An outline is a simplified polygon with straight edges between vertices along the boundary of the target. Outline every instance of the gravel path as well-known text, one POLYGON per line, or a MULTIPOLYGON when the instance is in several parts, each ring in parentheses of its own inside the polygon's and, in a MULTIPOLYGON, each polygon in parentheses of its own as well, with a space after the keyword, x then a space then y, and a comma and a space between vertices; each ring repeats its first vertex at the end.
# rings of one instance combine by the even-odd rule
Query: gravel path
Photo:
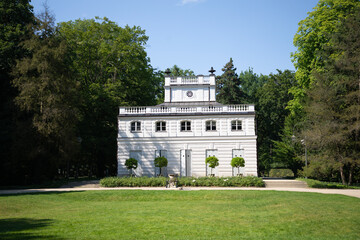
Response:
POLYGON ((100 190, 165 190, 169 191, 174 190, 182 190, 186 191, 201 190, 244 190, 275 191, 281 191, 304 192, 308 192, 328 194, 340 194, 353 197, 360 198, 360 189, 325 189, 307 188, 303 188, 295 187, 297 188, 281 187, 268 187, 264 188, 246 187, 240 187, 242 188, 234 187, 191 187, 175 188, 153 187, 131 187, 109 188, 104 188, 99 186, 93 187, 86 187, 83 185, 80 187, 60 188, 38 189, 28 189, 6 190, 0 190, 0 195, 9 194, 39 193, 50 192, 64 192, 77 191, 100 190))

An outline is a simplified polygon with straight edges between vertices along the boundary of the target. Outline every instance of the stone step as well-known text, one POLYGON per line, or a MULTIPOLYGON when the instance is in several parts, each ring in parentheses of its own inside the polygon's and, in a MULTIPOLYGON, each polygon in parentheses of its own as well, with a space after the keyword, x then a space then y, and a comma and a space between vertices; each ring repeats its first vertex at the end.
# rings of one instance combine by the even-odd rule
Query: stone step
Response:
POLYGON ((264 180, 266 189, 267 188, 306 188, 308 187, 306 183, 302 181, 294 180, 277 179, 275 180, 264 180))

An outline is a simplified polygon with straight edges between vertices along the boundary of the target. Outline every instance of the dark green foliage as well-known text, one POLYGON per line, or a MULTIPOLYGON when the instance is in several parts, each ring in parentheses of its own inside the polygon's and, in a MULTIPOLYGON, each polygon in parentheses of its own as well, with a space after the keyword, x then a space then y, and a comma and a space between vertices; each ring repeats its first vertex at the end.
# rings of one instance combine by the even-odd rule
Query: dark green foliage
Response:
MULTIPOLYGON (((56 30, 54 26, 54 18, 49 13, 46 7, 44 12, 40 14, 32 28, 31 37, 21 44, 29 51, 28 55, 19 61, 13 71, 14 77, 13 83, 19 91, 19 93, 15 100, 20 109, 27 112, 31 120, 31 127, 40 135, 38 141, 37 154, 34 163, 38 161, 44 166, 43 173, 37 171, 28 173, 32 176, 40 176, 43 174, 53 178, 60 164, 64 165, 69 161, 75 157, 78 151, 78 140, 76 134, 76 128, 80 117, 77 105, 79 101, 78 88, 78 84, 74 78, 76 75, 69 66, 69 51, 64 41, 56 35, 56 30)), ((27 141, 33 140, 31 136, 27 141)), ((35 149, 29 149, 31 152, 35 149)))
POLYGON ((0 160, 0 185, 7 184, 8 180, 10 184, 15 178, 15 171, 22 166, 19 159, 16 159, 13 154, 19 151, 13 147, 17 143, 16 134, 20 133, 17 129, 17 123, 20 116, 21 115, 14 103, 14 98, 16 97, 17 93, 16 89, 12 87, 12 78, 11 73, 16 61, 27 54, 27 50, 18 44, 28 38, 28 25, 34 23, 33 9, 28 0, 21 0, 17 1, 9 0, 1 0, 0 3, 0 160))
POLYGON ((219 161, 217 157, 211 156, 209 158, 208 156, 205 160, 205 163, 208 164, 209 167, 212 168, 216 168, 214 167, 219 166, 219 161))
MULTIPOLYGON (((282 71, 278 70, 278 74, 270 74, 263 86, 257 91, 257 95, 258 101, 256 107, 257 112, 256 119, 257 124, 258 160, 259 171, 261 175, 268 174, 268 171, 272 168, 273 158, 274 141, 280 141, 282 132, 284 127, 285 120, 289 113, 287 108, 287 104, 293 97, 293 95, 289 93, 289 88, 290 89, 297 84, 294 76, 294 72, 288 70, 282 71)), ((286 159, 277 158, 277 161, 289 161, 286 159)))
POLYGON ((161 71, 155 71, 150 65, 145 48, 148 38, 140 27, 121 27, 106 18, 89 19, 79 20, 60 23, 59 34, 67 40, 67 44, 72 51, 72 68, 78 74, 81 88, 80 93, 83 99, 80 108, 83 117, 79 125, 79 134, 82 140, 82 159, 94 167, 97 176, 102 176, 107 172, 112 175, 117 173, 116 148, 118 106, 124 106, 153 105, 161 101, 162 92, 161 85, 163 80, 161 71))
MULTIPOLYGON (((324 50, 320 52, 319 57, 323 58, 325 63, 324 70, 315 74, 315 81, 312 87, 308 92, 309 98, 306 107, 306 112, 308 116, 306 128, 303 132, 309 145, 313 152, 312 155, 319 159, 327 159, 327 163, 339 171, 342 184, 351 184, 353 179, 354 169, 360 166, 359 156, 360 150, 360 87, 359 83, 360 69, 360 7, 356 14, 349 16, 338 23, 338 32, 331 34, 330 43, 324 50)), ((314 157, 311 162, 318 161, 314 157)))
POLYGON ((182 69, 176 65, 174 65, 174 66, 170 68, 170 76, 174 77, 181 76, 179 77, 188 76, 195 76, 194 72, 192 70, 188 69, 182 69))
MULTIPOLYGON (((264 187, 265 185, 262 179, 257 177, 249 176, 247 177, 201 177, 197 178, 193 177, 184 177, 178 178, 178 186, 201 186, 236 187, 264 187)), ((101 180, 100 182, 101 186, 106 187, 165 187, 167 178, 163 177, 150 178, 148 177, 109 177, 101 180)))
POLYGON ((223 69, 222 68, 223 74, 221 75, 216 77, 217 101, 223 104, 236 104, 243 103, 242 99, 241 98, 242 96, 240 86, 240 80, 238 76, 235 71, 237 70, 234 67, 232 58, 230 58, 230 61, 225 65, 223 69))
POLYGON ((231 162, 231 166, 235 168, 236 166, 236 168, 243 167, 245 166, 245 162, 244 158, 240 157, 236 157, 232 158, 231 162))
POLYGON ((136 169, 138 166, 138 162, 137 160, 133 158, 130 158, 125 161, 125 166, 128 167, 126 168, 130 170, 132 169, 136 169))
POLYGON ((162 167, 166 167, 168 163, 168 161, 164 156, 160 156, 160 157, 155 158, 154 163, 156 168, 157 167, 162 168, 162 167))

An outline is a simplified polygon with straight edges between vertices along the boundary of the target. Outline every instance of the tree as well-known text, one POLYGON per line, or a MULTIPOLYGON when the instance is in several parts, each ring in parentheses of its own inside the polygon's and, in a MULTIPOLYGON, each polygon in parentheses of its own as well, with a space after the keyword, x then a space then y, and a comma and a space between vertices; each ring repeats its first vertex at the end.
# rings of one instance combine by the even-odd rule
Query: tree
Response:
POLYGON ((300 120, 304 118, 303 108, 306 91, 311 85, 314 80, 312 73, 312 71, 321 72, 324 67, 324 58, 319 57, 319 53, 327 46, 330 44, 329 39, 329 33, 333 33, 337 31, 337 24, 340 19, 348 17, 355 12, 360 3, 358 0, 320 0, 312 12, 310 12, 307 18, 299 22, 299 27, 297 32, 294 37, 294 45, 298 48, 296 52, 292 54, 292 60, 294 63, 296 70, 296 78, 298 82, 298 85, 290 90, 295 97, 289 103, 289 108, 292 115, 297 116, 298 120, 300 120))
POLYGON ((164 156, 160 156, 156 158, 155 157, 154 164, 156 168, 157 166, 160 170, 160 176, 162 175, 161 170, 163 167, 167 167, 168 163, 167 157, 166 159, 164 156))
POLYGON ((217 101, 223 104, 235 104, 242 103, 242 96, 240 86, 240 80, 235 71, 237 70, 234 67, 232 58, 230 58, 230 61, 222 68, 223 74, 219 76, 217 76, 217 82, 216 80, 217 88, 217 101))
POLYGON ((356 13, 341 19, 337 27, 338 31, 330 35, 330 44, 320 52, 318 53, 319 57, 323 58, 325 63, 324 70, 314 73, 315 82, 312 88, 308 91, 309 99, 306 107, 307 119, 307 129, 302 132, 306 138, 315 155, 318 155, 320 159, 326 157, 328 163, 339 170, 342 183, 351 185, 353 176, 354 169, 360 165, 360 143, 359 139, 360 131, 360 42, 360 5, 356 13))
POLYGON ((214 156, 209 156, 211 157, 207 157, 205 160, 205 162, 211 169, 211 174, 210 174, 212 177, 212 169, 218 166, 219 166, 219 162, 218 158, 214 156))
POLYGON ((195 75, 193 71, 189 69, 182 69, 176 65, 174 65, 174 66, 170 68, 170 76, 174 77, 179 76, 190 76, 194 77, 195 75))
POLYGON ((261 89, 258 90, 257 95, 258 100, 257 107, 257 114, 256 118, 257 124, 257 135, 259 172, 263 174, 268 173, 272 166, 273 162, 273 151, 274 145, 273 141, 277 141, 281 140, 281 134, 283 130, 286 116, 288 117, 289 111, 286 107, 288 102, 293 98, 293 94, 289 93, 289 89, 297 85, 293 71, 288 70, 282 71, 278 70, 278 74, 270 74, 267 80, 261 89))
POLYGON ((57 170, 61 161, 69 161, 74 155, 78 146, 76 131, 79 115, 77 105, 79 100, 77 92, 78 85, 74 78, 75 75, 69 67, 69 53, 66 45, 64 41, 56 35, 56 29, 54 26, 54 18, 49 12, 48 8, 45 6, 44 12, 41 13, 36 20, 36 24, 32 26, 31 37, 23 42, 23 47, 29 51, 29 55, 18 61, 14 71, 14 76, 13 85, 18 88, 19 93, 15 100, 20 109, 27 112, 32 121, 32 125, 36 132, 40 134, 45 148, 52 149, 51 156, 46 161, 56 161, 52 165, 52 169, 43 169, 47 171, 57 170))
POLYGON ((240 84, 241 90, 243 94, 242 99, 243 99, 243 103, 248 103, 255 104, 255 107, 257 107, 258 97, 257 99, 258 93, 258 92, 263 86, 267 81, 268 77, 264 75, 260 75, 260 76, 255 73, 254 73, 252 68, 248 68, 250 69, 243 71, 239 74, 240 84))
POLYGON ((138 162, 137 160, 133 158, 130 158, 125 161, 125 165, 129 171, 130 170, 132 173, 132 169, 136 169, 138 166, 138 162))
POLYGON ((73 69, 79 77, 81 87, 82 104, 80 108, 83 118, 79 125, 79 133, 82 140, 82 155, 84 160, 96 170, 96 176, 102 177, 107 170, 112 174, 116 174, 117 170, 116 152, 117 120, 118 106, 154 105, 158 101, 162 93, 159 87, 163 79, 161 77, 162 73, 152 68, 145 49, 148 38, 140 27, 121 27, 106 18, 90 19, 78 20, 60 23, 59 34, 66 39, 72 53, 73 69))
POLYGON ((232 158, 231 162, 231 166, 234 168, 238 168, 238 173, 240 173, 240 167, 244 167, 245 166, 245 162, 244 158, 240 157, 236 157, 232 158))
POLYGON ((18 44, 28 36, 28 25, 34 23, 33 9, 28 0, 21 0, 17 1, 9 0, 2 0, 0 3, 0 160, 0 184, 8 184, 13 181, 14 171, 18 169, 20 164, 17 159, 14 158, 13 153, 14 145, 18 143, 15 137, 18 128, 16 125, 19 113, 17 108, 14 103, 14 99, 17 93, 16 89, 12 85, 12 81, 13 77, 11 75, 12 69, 15 65, 17 60, 25 56, 28 51, 18 44))

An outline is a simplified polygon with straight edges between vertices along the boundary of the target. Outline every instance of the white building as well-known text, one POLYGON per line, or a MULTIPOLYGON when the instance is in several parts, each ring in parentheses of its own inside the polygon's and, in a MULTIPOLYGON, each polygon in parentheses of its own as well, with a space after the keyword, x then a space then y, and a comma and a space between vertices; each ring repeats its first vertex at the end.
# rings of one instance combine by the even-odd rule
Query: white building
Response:
POLYGON ((196 77, 170 77, 167 70, 165 78, 165 96, 164 103, 156 106, 138 107, 120 107, 118 119, 118 151, 117 155, 118 161, 118 176, 128 175, 129 171, 125 168, 125 160, 132 157, 138 160, 139 165, 135 172, 136 175, 156 176, 159 170, 154 167, 154 159, 158 156, 164 156, 168 159, 167 174, 177 174, 181 176, 205 176, 211 173, 205 162, 206 157, 215 155, 219 160, 219 166, 214 169, 215 176, 228 176, 237 175, 237 169, 233 169, 230 164, 232 157, 241 156, 245 159, 245 167, 240 169, 240 174, 257 176, 257 156, 255 128, 255 109, 253 104, 241 105, 223 105, 216 102, 216 89, 214 70, 210 70, 211 74, 207 76, 200 75, 196 77))

